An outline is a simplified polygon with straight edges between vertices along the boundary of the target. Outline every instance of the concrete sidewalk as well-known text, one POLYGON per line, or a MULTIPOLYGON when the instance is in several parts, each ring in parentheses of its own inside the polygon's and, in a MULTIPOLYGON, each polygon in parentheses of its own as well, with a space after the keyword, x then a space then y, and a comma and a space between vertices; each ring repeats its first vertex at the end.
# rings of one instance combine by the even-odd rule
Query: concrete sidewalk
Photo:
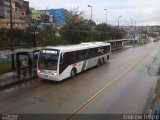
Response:
POLYGON ((21 74, 18 78, 17 71, 12 71, 14 72, 11 72, 0 75, 0 88, 13 84, 19 82, 26 80, 33 79, 31 78, 36 77, 36 73, 34 72, 33 71, 32 75, 29 75, 27 72, 26 76, 22 75, 21 74))

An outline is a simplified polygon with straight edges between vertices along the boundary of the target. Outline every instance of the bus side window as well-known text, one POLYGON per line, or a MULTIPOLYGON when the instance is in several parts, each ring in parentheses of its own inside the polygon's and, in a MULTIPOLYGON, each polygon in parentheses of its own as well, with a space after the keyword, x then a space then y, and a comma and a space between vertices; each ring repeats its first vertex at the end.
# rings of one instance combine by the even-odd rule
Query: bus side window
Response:
POLYGON ((60 64, 63 65, 63 53, 61 53, 60 58, 60 64))
POLYGON ((84 50, 84 59, 88 59, 89 57, 89 50, 84 50))
POLYGON ((70 61, 69 63, 70 60, 69 59, 69 53, 64 53, 63 56, 63 64, 65 65, 69 65, 70 61))
POLYGON ((103 47, 104 51, 104 54, 107 53, 107 46, 105 46, 103 47))
POLYGON ((77 59, 76 57, 77 61, 80 61, 84 59, 84 54, 83 56, 84 52, 83 50, 79 50, 81 51, 77 51, 77 59))
POLYGON ((98 56, 97 49, 98 48, 92 48, 91 50, 90 48, 89 54, 90 58, 92 58, 98 56))
POLYGON ((110 46, 106 46, 106 52, 107 54, 110 50, 110 46))

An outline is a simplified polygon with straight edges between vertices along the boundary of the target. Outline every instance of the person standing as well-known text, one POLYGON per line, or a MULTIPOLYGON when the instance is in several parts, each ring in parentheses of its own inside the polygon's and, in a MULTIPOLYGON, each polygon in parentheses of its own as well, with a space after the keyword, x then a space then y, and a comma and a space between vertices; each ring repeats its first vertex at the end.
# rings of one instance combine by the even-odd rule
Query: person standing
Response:
POLYGON ((23 72, 23 76, 26 77, 27 73, 27 59, 25 57, 22 61, 22 66, 23 72))

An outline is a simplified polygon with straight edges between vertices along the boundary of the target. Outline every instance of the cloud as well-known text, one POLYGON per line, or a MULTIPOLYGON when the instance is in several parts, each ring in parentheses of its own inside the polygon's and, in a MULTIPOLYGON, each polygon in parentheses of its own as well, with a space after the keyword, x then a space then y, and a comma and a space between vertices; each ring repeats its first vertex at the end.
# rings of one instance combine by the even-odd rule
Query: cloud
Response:
POLYGON ((128 21, 128 24, 131 24, 131 19, 135 20, 140 21, 147 19, 158 17, 160 17, 159 12, 160 14, 160 0, 46 0, 31 0, 29 1, 31 6, 36 8, 37 9, 44 9, 49 8, 47 9, 56 8, 61 8, 72 9, 78 7, 80 11, 86 11, 86 16, 89 16, 86 18, 90 18, 90 8, 88 8, 88 5, 92 5, 93 7, 93 19, 96 21, 106 21, 106 18, 104 8, 107 9, 108 21, 112 21, 109 23, 113 24, 113 23, 117 24, 117 22, 116 22, 119 16, 123 16, 121 19, 121 24, 124 24, 123 21, 128 21))

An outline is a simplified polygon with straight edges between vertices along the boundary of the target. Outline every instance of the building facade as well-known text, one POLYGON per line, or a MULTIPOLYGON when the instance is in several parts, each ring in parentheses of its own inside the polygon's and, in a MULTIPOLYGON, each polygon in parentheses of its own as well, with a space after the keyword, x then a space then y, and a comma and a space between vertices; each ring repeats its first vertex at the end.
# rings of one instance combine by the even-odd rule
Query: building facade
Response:
MULTIPOLYGON (((23 18, 27 15, 29 14, 29 3, 28 1, 20 0, 12 0, 12 17, 15 18, 23 18)), ((10 0, 0 0, 0 18, 9 18, 10 16, 10 0)))
POLYGON ((53 23, 53 15, 46 10, 40 10, 41 17, 41 21, 45 23, 53 23))
MULTIPOLYGON (((20 0, 13 0, 11 1, 12 5, 12 13, 13 29, 15 28, 18 29, 25 29, 25 19, 26 17, 29 13, 29 3, 28 1, 20 0)), ((0 0, 0 29, 9 29, 10 27, 10 0, 0 0)))
POLYGON ((60 26, 65 24, 65 18, 66 10, 62 8, 63 9, 50 9, 47 11, 53 15, 53 23, 56 25, 60 25, 60 26))
POLYGON ((10 4, 9 0, 0 0, 0 18, 10 17, 8 16, 10 16, 10 4))
POLYGON ((41 15, 39 10, 35 10, 34 8, 31 8, 32 20, 36 21, 40 21, 41 19, 41 15))
MULTIPOLYGON (((13 23, 13 29, 24 30, 26 28, 25 24, 25 20, 24 19, 14 18, 12 19, 13 23)), ((0 19, 0 29, 10 29, 10 19, 8 18, 2 18, 4 19, 0 19)))

